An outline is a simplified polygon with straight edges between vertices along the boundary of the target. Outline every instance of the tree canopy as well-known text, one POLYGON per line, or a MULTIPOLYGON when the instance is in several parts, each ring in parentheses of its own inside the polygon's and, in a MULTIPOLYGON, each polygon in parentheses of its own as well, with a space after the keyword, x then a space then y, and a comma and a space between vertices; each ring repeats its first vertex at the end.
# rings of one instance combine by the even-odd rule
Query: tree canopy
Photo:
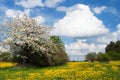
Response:
POLYGON ((105 51, 109 56, 110 56, 111 60, 120 60, 120 41, 119 40, 115 42, 112 42, 112 41, 106 46, 105 51))
POLYGON ((92 62, 96 60, 96 56, 97 56, 95 52, 91 52, 87 54, 85 58, 87 61, 91 61, 92 62))

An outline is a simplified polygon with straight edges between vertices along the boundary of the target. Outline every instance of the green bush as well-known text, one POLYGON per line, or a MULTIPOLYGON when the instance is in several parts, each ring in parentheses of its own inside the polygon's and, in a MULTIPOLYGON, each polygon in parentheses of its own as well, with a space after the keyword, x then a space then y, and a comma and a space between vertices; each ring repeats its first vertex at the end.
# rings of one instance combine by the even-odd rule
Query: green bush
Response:
POLYGON ((57 49, 55 53, 47 53, 37 52, 33 54, 29 55, 29 62, 34 65, 39 66, 47 66, 60 65, 66 63, 67 59, 67 57, 66 53, 63 52, 59 50, 57 52, 57 49))
MULTIPOLYGON (((19 50, 15 50, 15 52, 13 56, 14 56, 13 61, 18 62, 20 64, 28 64, 38 66, 47 66, 60 65, 66 63, 68 60, 67 54, 66 54, 64 49, 57 46, 57 43, 50 42, 52 43, 50 44, 46 42, 43 44, 46 45, 42 48, 45 48, 45 51, 40 50, 39 47, 37 50, 37 48, 35 49, 31 46, 22 46, 19 50), (48 52, 47 50, 48 48, 48 52)), ((18 45, 17 43, 17 47, 21 46, 22 45, 18 45)), ((40 43, 38 42, 37 42, 38 44, 40 43)))
POLYGON ((92 62, 96 60, 96 53, 95 52, 91 52, 87 54, 85 58, 87 60, 85 61, 89 61, 92 62))
POLYGON ((108 61, 106 62, 110 61, 110 57, 106 54, 101 52, 97 54, 97 61, 108 61))
POLYGON ((14 56, 10 53, 8 52, 1 52, 0 55, 0 61, 12 61, 13 57, 14 56))
POLYGON ((111 52, 106 53, 110 58, 112 60, 120 60, 120 53, 113 51, 109 51, 111 52))
MULTIPOLYGON (((28 54, 24 54, 24 56, 20 55, 18 56, 14 56, 14 62, 16 59, 18 63, 23 64, 28 64, 38 66, 48 66, 59 65, 63 64, 67 62, 67 55, 63 50, 56 48, 54 47, 56 46, 50 46, 53 47, 54 51, 55 52, 48 51, 50 52, 43 52, 39 50, 40 51, 34 51, 34 53, 30 51, 28 54)), ((24 50, 23 51, 24 53, 24 50)))

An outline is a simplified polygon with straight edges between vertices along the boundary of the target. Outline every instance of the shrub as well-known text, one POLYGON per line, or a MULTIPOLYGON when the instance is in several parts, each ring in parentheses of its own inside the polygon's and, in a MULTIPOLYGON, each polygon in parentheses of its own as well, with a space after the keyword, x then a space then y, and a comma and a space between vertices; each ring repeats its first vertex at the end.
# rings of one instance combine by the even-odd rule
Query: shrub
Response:
POLYGON ((85 58, 87 61, 91 61, 92 62, 96 60, 96 53, 95 52, 91 52, 87 54, 85 58))
POLYGON ((60 65, 66 62, 67 61, 67 57, 66 59, 67 55, 64 53, 63 53, 59 50, 54 53, 46 53, 38 52, 34 53, 34 55, 31 54, 29 58, 30 58, 29 61, 31 63, 37 66, 47 66, 60 65))
POLYGON ((110 58, 107 54, 100 52, 97 54, 97 61, 108 61, 106 62, 110 61, 110 58))
POLYGON ((0 60, 3 61, 12 61, 13 57, 13 55, 11 53, 7 52, 1 52, 0 55, 0 60))
POLYGON ((120 60, 120 54, 119 56, 120 53, 114 51, 110 51, 106 53, 110 58, 112 60, 120 60))

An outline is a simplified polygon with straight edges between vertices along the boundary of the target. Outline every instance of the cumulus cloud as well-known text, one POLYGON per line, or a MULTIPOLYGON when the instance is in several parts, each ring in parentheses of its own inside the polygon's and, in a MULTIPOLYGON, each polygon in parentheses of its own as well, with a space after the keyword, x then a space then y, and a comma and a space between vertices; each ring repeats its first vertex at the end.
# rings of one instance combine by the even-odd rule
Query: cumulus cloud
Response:
MULTIPOLYGON (((87 40, 85 40, 77 39, 77 41, 72 43, 68 45, 68 44, 65 45, 66 51, 71 58, 70 57, 71 61, 74 56, 75 58, 75 55, 80 57, 79 58, 82 58, 79 60, 84 60, 85 55, 90 52, 96 52, 97 53, 101 51, 104 52, 104 50, 106 46, 106 44, 95 44, 94 42, 90 43, 87 43, 87 40)), ((75 60, 77 59, 73 59, 75 60)), ((77 57, 77 58, 78 58, 78 57, 77 57)))
POLYGON ((38 16, 34 18, 39 24, 44 23, 45 19, 41 16, 38 16))
MULTIPOLYGON (((5 13, 7 17, 12 18, 16 18, 14 17, 20 16, 21 17, 25 14, 29 16, 30 14, 30 9, 26 9, 23 11, 11 9, 6 10, 6 13, 5 13)), ((40 24, 44 23, 45 19, 45 18, 41 16, 37 16, 32 19, 34 19, 40 24)))
POLYGON ((69 8, 67 8, 66 12, 66 16, 64 17, 54 24, 54 27, 53 34, 65 36, 74 37, 87 37, 94 36, 102 34, 108 33, 109 30, 108 30, 102 22, 102 21, 98 19, 98 18, 94 16, 92 12, 91 12, 89 7, 86 5, 82 4, 78 4, 69 8))
POLYGON ((38 6, 44 6, 44 3, 43 5, 42 0, 33 0, 35 1, 31 0, 21 0, 18 2, 16 2, 16 5, 20 5, 26 8, 32 8, 38 6))
POLYGON ((66 51, 70 57, 70 60, 84 60, 86 54, 90 52, 97 52, 95 53, 101 52, 105 52, 105 48, 111 41, 115 42, 119 39, 120 41, 120 35, 119 37, 120 33, 120 24, 119 24, 115 27, 117 27, 117 30, 113 32, 109 33, 108 33, 105 35, 99 36, 94 38, 94 40, 90 41, 89 42, 89 38, 83 39, 78 39, 74 42, 73 42, 68 45, 69 44, 65 44, 66 51))
POLYGON ((99 14, 107 8, 106 6, 102 6, 100 7, 96 7, 93 9, 96 14, 99 14))
POLYGON ((11 9, 7 9, 9 10, 6 10, 5 14, 7 17, 14 18, 19 15, 20 16, 24 15, 25 14, 29 16, 30 14, 30 9, 26 9, 23 11, 11 9))
POLYGON ((107 44, 112 41, 114 41, 114 42, 118 40, 119 38, 120 40, 120 24, 117 25, 117 30, 113 32, 109 33, 106 35, 98 38, 97 41, 98 43, 102 43, 107 44))
POLYGON ((24 7, 25 8, 33 8, 38 6, 41 7, 55 7, 60 3, 64 1, 65 0, 45 0, 44 4, 42 0, 33 0, 35 1, 31 0, 21 0, 17 2, 16 1, 16 5, 20 5, 24 7))
POLYGON ((70 52, 67 54, 73 55, 77 54, 75 55, 79 54, 77 55, 84 55, 88 53, 86 52, 91 52, 95 51, 96 47, 97 46, 93 43, 89 43, 89 45, 86 41, 85 39, 85 41, 83 40, 77 39, 77 41, 72 43, 69 45, 66 44, 65 47, 67 52, 70 52))

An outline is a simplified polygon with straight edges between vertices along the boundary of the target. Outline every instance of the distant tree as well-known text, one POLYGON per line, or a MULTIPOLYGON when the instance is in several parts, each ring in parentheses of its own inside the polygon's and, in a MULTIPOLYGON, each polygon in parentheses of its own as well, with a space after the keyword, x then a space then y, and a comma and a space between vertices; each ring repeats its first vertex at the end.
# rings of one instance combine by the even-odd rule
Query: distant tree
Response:
POLYGON ((7 24, 8 27, 10 27, 8 32, 10 33, 8 34, 10 39, 8 42, 10 46, 11 49, 10 49, 12 53, 14 53, 16 57, 18 57, 19 58, 15 60, 19 60, 18 62, 22 64, 30 64, 40 66, 44 66, 57 65, 62 64, 66 62, 67 57, 66 53, 61 49, 60 51, 59 49, 56 45, 50 38, 50 37, 49 33, 51 29, 50 28, 46 26, 42 26, 39 24, 33 19, 25 15, 21 17, 16 17, 13 21, 7 24))
POLYGON ((105 49, 105 51, 106 53, 110 51, 114 51, 115 45, 115 43, 111 41, 110 44, 107 45, 105 49))
POLYGON ((120 60, 120 56, 117 52, 113 51, 108 51, 110 52, 106 53, 110 58, 112 60, 120 60))
POLYGON ((97 57, 95 52, 91 52, 87 54, 85 58, 87 61, 91 61, 92 62, 96 60, 96 56, 97 57))
POLYGON ((110 61, 110 58, 107 54, 100 52, 97 54, 97 59, 95 60, 100 61, 108 61, 106 62, 110 61))
POLYGON ((108 55, 110 55, 108 56, 112 59, 110 60, 120 60, 120 41, 119 40, 115 42, 111 42, 106 46, 105 51, 107 54, 108 55))

